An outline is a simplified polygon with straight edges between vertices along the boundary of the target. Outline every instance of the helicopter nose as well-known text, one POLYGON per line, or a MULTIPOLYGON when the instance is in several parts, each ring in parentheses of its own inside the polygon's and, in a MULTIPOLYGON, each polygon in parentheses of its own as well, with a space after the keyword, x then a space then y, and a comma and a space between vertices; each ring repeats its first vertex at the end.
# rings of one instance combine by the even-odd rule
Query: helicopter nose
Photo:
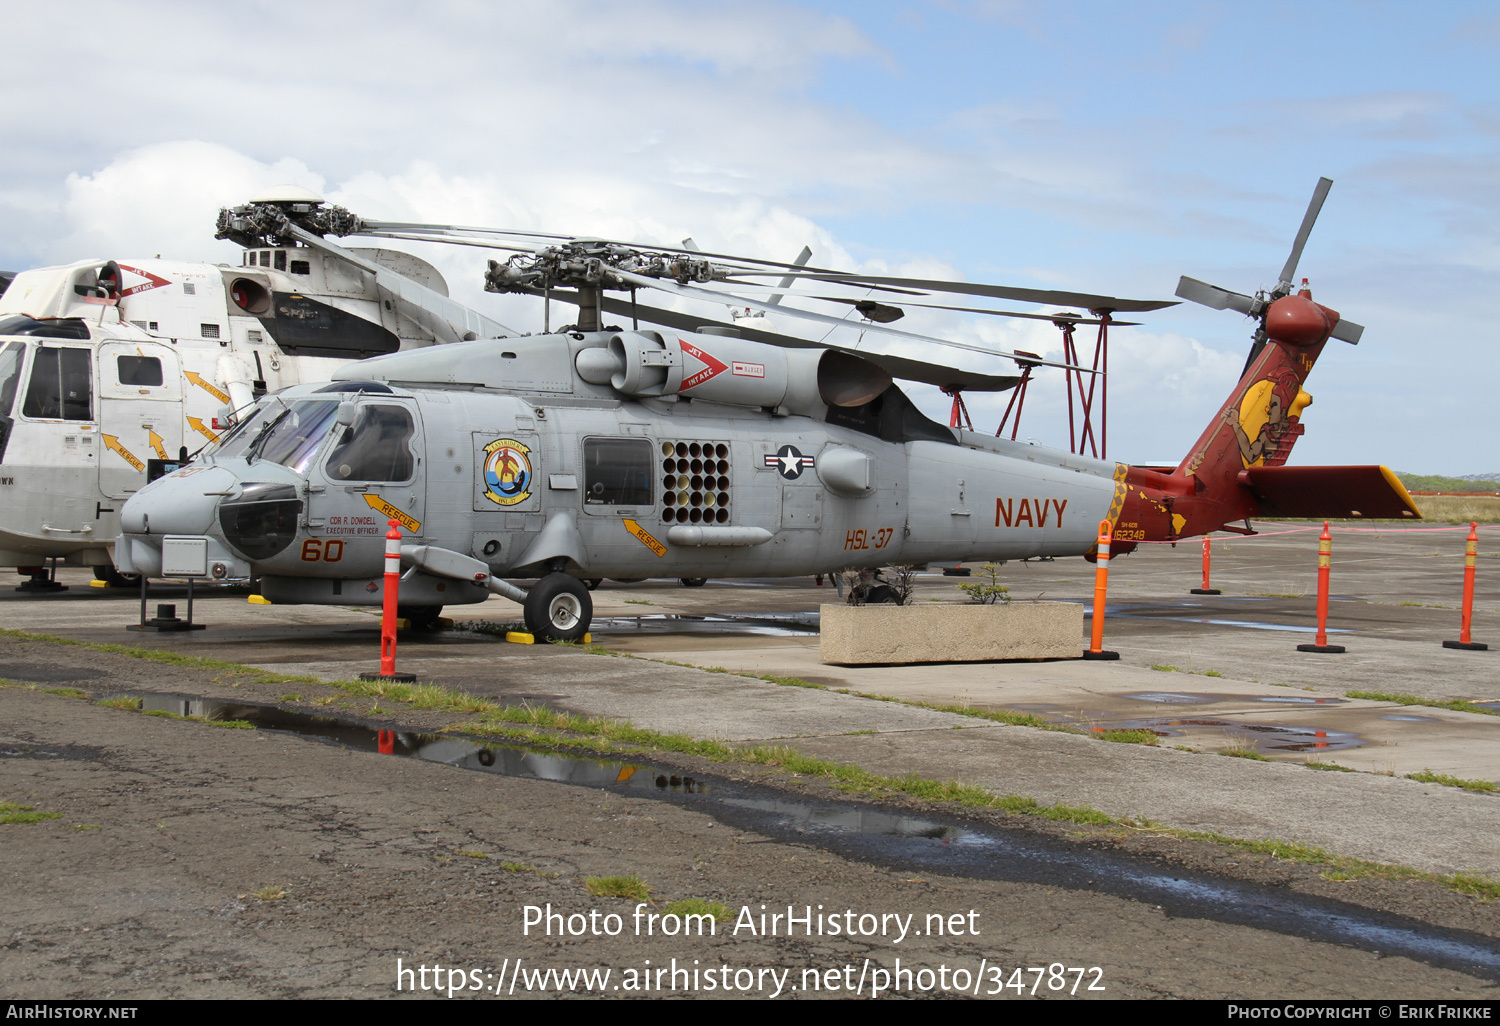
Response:
POLYGON ((237 483, 234 474, 221 468, 208 468, 184 477, 170 476, 154 482, 126 502, 121 512, 121 528, 126 534, 183 535, 202 535, 208 532, 214 522, 220 498, 234 491, 237 483))

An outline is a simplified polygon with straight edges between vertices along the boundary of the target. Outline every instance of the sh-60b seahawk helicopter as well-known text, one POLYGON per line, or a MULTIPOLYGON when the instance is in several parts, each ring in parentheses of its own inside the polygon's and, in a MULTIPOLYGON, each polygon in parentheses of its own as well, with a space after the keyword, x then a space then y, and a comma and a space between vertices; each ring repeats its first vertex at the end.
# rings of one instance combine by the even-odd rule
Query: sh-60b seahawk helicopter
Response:
MULTIPOLYGON (((1172 472, 1126 466, 943 426, 928 419, 891 380, 893 376, 956 388, 1008 388, 1017 380, 757 331, 747 339, 725 326, 635 304, 634 290, 648 288, 723 302, 725 294, 700 285, 770 276, 907 295, 945 291, 1083 306, 1097 314, 1158 308, 1168 303, 860 275, 702 253, 538 234, 361 221, 336 208, 300 215, 257 203, 221 213, 220 233, 250 247, 291 242, 337 254, 325 233, 444 239, 521 251, 505 262, 491 261, 486 287, 576 303, 579 322, 553 334, 467 342, 376 357, 343 368, 327 386, 301 385, 262 400, 255 413, 195 463, 148 486, 126 504, 117 552, 134 571, 238 580, 259 575, 263 595, 273 603, 380 604, 383 538, 388 519, 403 526, 401 615, 422 624, 447 605, 480 602, 494 592, 523 604, 528 625, 546 639, 575 639, 588 629, 593 605, 582 578, 793 576, 851 566, 1091 554, 1101 518, 1113 522, 1118 547, 1201 534, 1252 515, 1417 516, 1404 490, 1384 468, 1284 468, 1309 399, 1301 384, 1330 336, 1356 341, 1361 330, 1290 286, 1291 275, 1320 200, 1315 200, 1277 288, 1253 299, 1184 279, 1183 288, 1219 307, 1242 306, 1259 319, 1258 342, 1241 380, 1186 459, 1172 472), (645 317, 670 329, 605 327, 603 313, 645 317), (506 579, 537 579, 526 590, 506 579)), ((897 306, 830 296, 836 303, 868 303, 869 329, 955 346, 888 328, 897 306)), ((740 296, 734 303, 827 322, 842 320, 740 296)))
MULTIPOLYGON (((398 250, 370 249, 337 254, 295 245, 247 248, 239 267, 154 259, 90 260, 18 273, 0 298, 0 564, 32 572, 34 590, 54 587, 42 565, 50 558, 94 568, 100 579, 114 579, 112 548, 119 531, 118 510, 127 497, 219 436, 231 425, 229 411, 252 406, 260 395, 302 382, 322 382, 349 360, 460 339, 509 333, 509 329, 450 300, 441 274, 427 262, 398 250)), ((258 198, 282 210, 315 209, 322 200, 304 190, 281 187, 258 198)))

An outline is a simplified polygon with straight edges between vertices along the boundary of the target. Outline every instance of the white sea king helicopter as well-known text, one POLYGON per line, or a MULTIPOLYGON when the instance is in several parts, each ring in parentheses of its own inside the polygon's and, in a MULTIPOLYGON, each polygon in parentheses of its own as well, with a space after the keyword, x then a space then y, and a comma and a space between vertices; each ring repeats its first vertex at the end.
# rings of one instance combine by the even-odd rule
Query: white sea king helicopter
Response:
MULTIPOLYGON (((969 390, 1011 388, 1019 379, 745 328, 637 304, 636 291, 648 289, 834 324, 847 321, 774 302, 801 282, 827 293, 855 288, 883 299, 822 296, 868 314, 866 328, 936 347, 975 348, 888 327, 902 309, 935 292, 1078 306, 1105 320, 1112 312, 1158 310, 1165 302, 863 275, 700 252, 529 232, 363 221, 342 210, 253 203, 220 213, 219 233, 253 250, 293 244, 336 255, 328 234, 453 241, 515 252, 489 264, 486 289, 575 304, 578 322, 540 335, 478 340, 374 357, 343 367, 328 385, 298 385, 271 396, 194 463, 146 486, 125 505, 116 553, 125 570, 230 581, 259 577, 263 597, 273 603, 377 605, 383 601, 382 554, 389 520, 402 527, 399 609, 414 625, 432 621, 444 606, 480 602, 494 592, 522 604, 529 628, 546 639, 579 639, 592 620, 588 578, 777 576, 894 564, 1092 554, 1100 520, 1111 521, 1118 549, 1201 534, 1253 515, 1417 517, 1401 484, 1384 468, 1283 467, 1310 398, 1301 384, 1330 336, 1356 342, 1362 329, 1291 288, 1291 276, 1322 195, 1318 195, 1276 289, 1253 298, 1184 279, 1179 291, 1256 317, 1258 341, 1241 379, 1199 440, 1174 470, 1133 467, 937 424, 919 411, 892 377, 969 390), (745 298, 764 277, 781 279, 765 299, 745 298)), ((1036 366, 1040 357, 980 351, 1036 366)))
MULTIPOLYGON (((159 259, 88 260, 20 272, 0 296, 0 566, 16 566, 33 577, 23 588, 42 592, 59 587, 44 566, 49 560, 93 567, 99 580, 120 582, 112 564, 120 506, 149 481, 177 468, 232 426, 231 410, 253 407, 258 397, 302 382, 322 382, 351 360, 463 339, 512 333, 509 328, 450 299, 438 269, 411 254, 383 248, 332 253, 295 245, 248 248, 239 267, 159 259)), ((305 190, 282 186, 256 199, 288 211, 317 209, 322 200, 305 190)))

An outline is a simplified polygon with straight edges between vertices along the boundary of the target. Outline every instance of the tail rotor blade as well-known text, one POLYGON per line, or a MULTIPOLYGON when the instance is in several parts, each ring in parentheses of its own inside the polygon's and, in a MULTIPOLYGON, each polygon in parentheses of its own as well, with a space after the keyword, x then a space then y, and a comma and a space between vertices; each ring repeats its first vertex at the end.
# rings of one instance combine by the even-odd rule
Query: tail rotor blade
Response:
POLYGON ((1258 303, 1255 298, 1221 288, 1187 276, 1182 276, 1175 293, 1179 297, 1215 309, 1232 309, 1247 315, 1251 315, 1257 312, 1258 303))
POLYGON ((1296 237, 1289 257, 1281 273, 1277 291, 1281 293, 1289 292, 1303 249, 1331 187, 1332 180, 1322 176, 1318 182, 1296 237))

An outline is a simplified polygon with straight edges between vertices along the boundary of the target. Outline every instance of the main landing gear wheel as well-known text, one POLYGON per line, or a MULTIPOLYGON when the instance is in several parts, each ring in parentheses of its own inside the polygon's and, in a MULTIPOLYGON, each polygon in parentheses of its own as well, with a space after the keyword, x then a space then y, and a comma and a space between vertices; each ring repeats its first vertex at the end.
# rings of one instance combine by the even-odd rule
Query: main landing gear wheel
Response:
POLYGON ((548 641, 579 641, 588 630, 592 616, 592 602, 586 585, 578 579, 564 573, 552 573, 540 579, 528 592, 524 605, 525 622, 532 633, 548 641))
POLYGON ((443 607, 439 605, 424 605, 420 606, 397 606, 397 616, 408 621, 411 629, 418 630, 426 630, 431 628, 440 617, 443 607))
POLYGON ((685 587, 701 587, 707 583, 708 578, 700 577, 684 577, 680 579, 681 585, 685 587))
POLYGON ((120 573, 112 564, 94 565, 93 570, 95 579, 107 583, 110 588, 118 589, 135 588, 139 586, 139 575, 133 574, 128 575, 120 573))

